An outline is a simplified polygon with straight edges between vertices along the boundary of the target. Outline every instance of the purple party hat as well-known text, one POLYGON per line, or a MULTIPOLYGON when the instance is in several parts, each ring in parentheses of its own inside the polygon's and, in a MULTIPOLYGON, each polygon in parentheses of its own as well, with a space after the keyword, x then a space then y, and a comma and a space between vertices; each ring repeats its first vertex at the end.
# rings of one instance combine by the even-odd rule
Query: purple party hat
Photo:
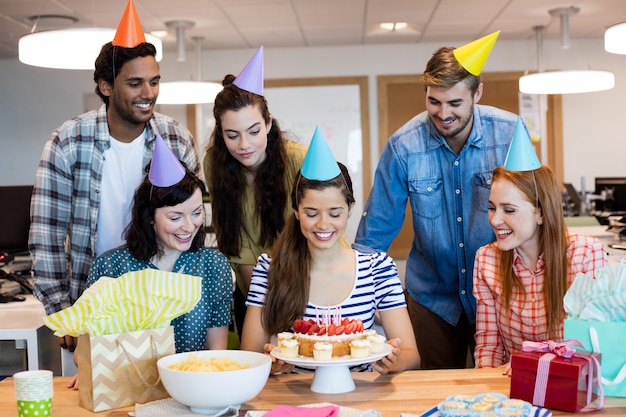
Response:
POLYGON ((505 169, 513 171, 530 171, 541 167, 541 163, 537 157, 535 150, 533 146, 528 132, 522 122, 521 118, 518 118, 504 164, 505 169))
POLYGON ((149 180, 154 186, 163 187, 169 187, 178 183, 184 178, 186 171, 178 159, 159 134, 157 132, 156 136, 153 156, 148 176, 149 180))
POLYGON ((242 89, 263 96, 264 73, 263 52, 263 46, 261 46, 232 83, 242 89))
POLYGON ((320 129, 317 125, 305 156, 301 170, 301 175, 306 178, 311 180, 324 181, 332 179, 341 174, 340 169, 320 129))

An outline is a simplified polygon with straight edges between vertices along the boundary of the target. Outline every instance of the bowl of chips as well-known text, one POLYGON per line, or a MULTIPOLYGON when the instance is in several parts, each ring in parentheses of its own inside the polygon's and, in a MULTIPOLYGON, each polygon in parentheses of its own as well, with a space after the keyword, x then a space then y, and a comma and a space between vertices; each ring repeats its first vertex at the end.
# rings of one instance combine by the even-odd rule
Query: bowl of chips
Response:
POLYGON ((239 408, 241 404, 255 397, 264 387, 269 375, 271 367, 271 358, 265 354, 240 350, 207 350, 181 353, 162 357, 157 362, 159 375, 164 387, 173 399, 190 407, 192 412, 199 414, 208 414, 213 415, 229 407, 239 408))

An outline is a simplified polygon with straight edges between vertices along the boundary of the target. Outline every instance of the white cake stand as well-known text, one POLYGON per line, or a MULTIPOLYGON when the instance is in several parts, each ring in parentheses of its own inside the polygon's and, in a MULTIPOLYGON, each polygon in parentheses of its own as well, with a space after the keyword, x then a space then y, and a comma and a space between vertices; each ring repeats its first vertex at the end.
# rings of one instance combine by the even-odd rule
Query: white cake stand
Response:
POLYGON ((287 363, 306 368, 315 369, 313 380, 311 386, 313 392, 329 394, 336 394, 349 392, 355 390, 355 385, 350 371, 350 367, 376 361, 386 356, 390 353, 392 348, 390 344, 385 344, 384 351, 364 358, 353 358, 347 356, 326 361, 322 361, 316 360, 310 357, 299 356, 295 358, 286 358, 281 356, 279 348, 273 349, 271 353, 272 356, 287 363))

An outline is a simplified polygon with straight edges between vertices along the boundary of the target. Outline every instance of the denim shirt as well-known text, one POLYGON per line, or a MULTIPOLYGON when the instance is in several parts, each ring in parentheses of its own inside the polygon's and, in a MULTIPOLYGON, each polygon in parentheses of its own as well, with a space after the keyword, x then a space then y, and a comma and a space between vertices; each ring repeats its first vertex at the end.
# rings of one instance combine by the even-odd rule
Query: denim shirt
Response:
POLYGON ((467 141, 458 156, 449 146, 430 121, 426 112, 419 114, 393 134, 386 145, 376 170, 373 187, 365 206, 355 240, 357 249, 366 246, 385 252, 402 227, 408 197, 412 213, 414 236, 406 267, 405 286, 411 297, 450 324, 457 325, 463 308, 471 324, 475 322, 476 302, 472 294, 473 281, 472 277, 475 252, 481 246, 493 241, 495 237, 486 217, 493 170, 503 164, 518 116, 490 106, 475 105, 473 126, 467 141))

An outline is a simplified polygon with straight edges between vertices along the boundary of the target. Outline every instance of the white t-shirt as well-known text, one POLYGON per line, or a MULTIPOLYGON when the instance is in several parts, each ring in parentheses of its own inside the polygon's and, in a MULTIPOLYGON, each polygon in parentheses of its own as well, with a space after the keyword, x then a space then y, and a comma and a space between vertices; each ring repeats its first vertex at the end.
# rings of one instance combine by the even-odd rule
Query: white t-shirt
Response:
POLYGON ((109 250, 125 243, 124 231, 131 220, 131 211, 135 192, 144 177, 143 156, 145 141, 145 131, 130 143, 121 142, 111 137, 110 138, 111 147, 104 152, 104 163, 102 175, 100 203, 98 215, 98 232, 96 246, 96 257, 109 250))

